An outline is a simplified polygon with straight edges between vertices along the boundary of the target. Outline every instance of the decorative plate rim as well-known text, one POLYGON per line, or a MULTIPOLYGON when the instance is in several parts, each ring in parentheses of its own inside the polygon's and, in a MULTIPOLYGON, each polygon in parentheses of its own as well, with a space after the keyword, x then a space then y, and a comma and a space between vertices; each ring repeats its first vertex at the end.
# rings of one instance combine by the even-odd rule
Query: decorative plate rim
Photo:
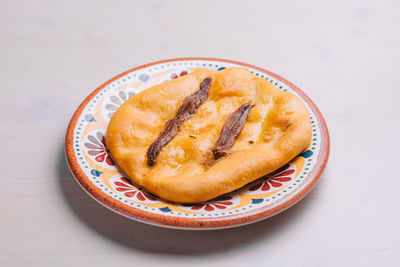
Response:
POLYGON ((268 218, 285 210, 295 204, 311 191, 319 179, 327 163, 330 149, 330 139, 328 129, 325 121, 320 111, 314 103, 304 92, 291 82, 272 72, 256 66, 241 62, 225 59, 201 57, 189 57, 185 58, 177 58, 157 61, 136 67, 128 70, 114 77, 101 85, 96 89, 82 102, 74 113, 68 126, 65 139, 65 153, 69 167, 78 184, 92 197, 102 205, 126 217, 149 224, 169 228, 194 230, 228 228, 250 224, 268 218), (272 208, 268 206, 261 207, 255 210, 249 211, 244 213, 239 216, 226 216, 219 218, 185 218, 168 215, 162 215, 142 210, 125 204, 104 193, 91 182, 81 169, 78 163, 73 147, 73 140, 74 130, 79 117, 89 101, 100 91, 116 80, 127 74, 153 65, 176 61, 193 61, 195 60, 203 60, 224 62, 251 68, 267 74, 279 81, 284 83, 297 93, 309 106, 316 118, 320 127, 321 141, 320 150, 315 165, 304 181, 304 185, 300 188, 294 190, 274 204, 272 208))

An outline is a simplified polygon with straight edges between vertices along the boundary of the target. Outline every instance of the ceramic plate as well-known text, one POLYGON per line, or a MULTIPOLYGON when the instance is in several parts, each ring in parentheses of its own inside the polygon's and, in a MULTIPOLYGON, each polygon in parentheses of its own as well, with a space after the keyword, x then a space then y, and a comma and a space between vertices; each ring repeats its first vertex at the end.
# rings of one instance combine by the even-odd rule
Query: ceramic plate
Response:
POLYGON ((308 193, 316 183, 327 162, 329 151, 329 137, 326 125, 322 116, 315 104, 296 86, 279 76, 267 70, 247 64, 228 60, 208 58, 183 58, 155 62, 129 70, 113 78, 99 87, 86 98, 74 114, 68 127, 65 145, 67 159, 71 170, 79 184, 95 199, 112 210, 132 219, 159 226, 184 229, 206 229, 227 228, 251 223, 274 215, 293 205, 308 193), (216 70, 238 66, 247 68, 256 76, 265 79, 281 90, 287 91, 300 97, 308 107, 313 131, 311 144, 308 149, 282 168, 267 176, 259 179, 231 193, 207 202, 194 205, 183 205, 165 201, 133 185, 118 168, 108 154, 105 145, 104 138, 108 122, 120 105, 130 97, 154 85, 188 74, 196 68, 205 68, 216 70))

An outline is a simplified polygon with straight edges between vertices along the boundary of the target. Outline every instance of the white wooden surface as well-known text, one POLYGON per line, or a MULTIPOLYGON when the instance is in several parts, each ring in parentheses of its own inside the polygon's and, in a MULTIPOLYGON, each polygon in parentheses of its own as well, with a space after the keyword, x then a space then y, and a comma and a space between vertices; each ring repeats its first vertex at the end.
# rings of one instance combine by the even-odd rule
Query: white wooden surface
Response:
POLYGON ((0 1, 0 136, 1 140, 0 225, 0 266, 8 266, 251 266, 400 266, 399 165, 400 131, 400 2, 395 0, 294 1, 48 1, 0 1), (330 160, 318 186, 296 206, 275 217, 249 226, 227 230, 202 232, 161 229, 128 220, 102 207, 79 188, 66 166, 63 149, 64 136, 68 121, 79 104, 96 87, 113 76, 135 66, 157 60, 187 56, 203 56, 233 59, 264 67, 281 75, 298 85, 316 102, 327 120, 332 140, 330 160))

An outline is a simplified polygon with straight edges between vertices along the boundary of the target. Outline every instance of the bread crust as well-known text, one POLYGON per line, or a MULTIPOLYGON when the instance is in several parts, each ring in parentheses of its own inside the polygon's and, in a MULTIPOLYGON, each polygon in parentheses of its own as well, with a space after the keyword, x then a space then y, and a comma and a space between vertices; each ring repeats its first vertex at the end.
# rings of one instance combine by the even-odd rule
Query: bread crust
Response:
POLYGON ((106 144, 116 162, 135 183, 165 200, 182 203, 197 203, 211 199, 239 188, 250 182, 275 170, 284 165, 308 147, 311 140, 311 124, 307 108, 297 96, 280 90, 266 80, 254 76, 245 68, 230 68, 220 71, 215 71, 204 69, 197 69, 190 74, 152 87, 128 99, 115 113, 109 123, 106 136, 106 144), (174 117, 176 112, 185 99, 199 88, 200 83, 207 77, 211 77, 213 81, 206 100, 198 109, 195 114, 181 125, 179 132, 161 151, 154 166, 148 166, 146 154, 149 147, 163 129, 166 121, 174 117), (250 112, 247 121, 231 149, 232 153, 220 159, 210 166, 205 163, 212 158, 212 148, 219 136, 220 131, 227 117, 244 103, 256 104, 250 112))

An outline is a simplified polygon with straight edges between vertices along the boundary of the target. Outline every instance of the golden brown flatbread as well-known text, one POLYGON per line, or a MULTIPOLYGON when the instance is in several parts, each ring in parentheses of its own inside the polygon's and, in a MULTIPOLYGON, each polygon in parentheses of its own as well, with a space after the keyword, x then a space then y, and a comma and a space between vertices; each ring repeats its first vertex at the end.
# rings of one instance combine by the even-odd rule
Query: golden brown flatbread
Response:
POLYGON ((196 203, 211 199, 239 188, 248 183, 281 167, 307 148, 311 139, 311 127, 308 110, 297 96, 280 90, 267 81, 254 76, 246 68, 229 68, 221 71, 215 71, 204 69, 197 69, 192 73, 150 88, 128 99, 114 114, 107 129, 106 144, 114 159, 133 181, 159 197, 170 201, 184 203, 196 203), (206 98, 193 115, 182 123, 177 134, 161 149, 153 166, 148 165, 147 152, 150 146, 164 129, 167 121, 175 117, 178 110, 187 98, 199 89, 200 84, 207 77, 213 79, 206 98), (255 105, 249 112, 246 122, 234 142, 229 154, 213 161, 213 148, 218 140, 222 127, 229 116, 245 103, 255 105))

